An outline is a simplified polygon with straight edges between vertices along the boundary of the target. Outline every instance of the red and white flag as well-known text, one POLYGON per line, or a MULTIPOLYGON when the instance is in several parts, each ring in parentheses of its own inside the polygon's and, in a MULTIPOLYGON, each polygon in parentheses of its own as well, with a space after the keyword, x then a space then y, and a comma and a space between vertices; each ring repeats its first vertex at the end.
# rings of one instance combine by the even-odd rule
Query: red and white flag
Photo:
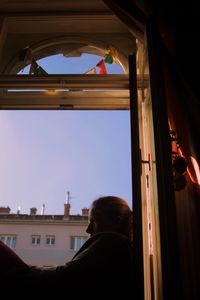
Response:
POLYGON ((107 74, 107 72, 105 64, 103 59, 99 61, 96 66, 100 68, 99 74, 107 74))

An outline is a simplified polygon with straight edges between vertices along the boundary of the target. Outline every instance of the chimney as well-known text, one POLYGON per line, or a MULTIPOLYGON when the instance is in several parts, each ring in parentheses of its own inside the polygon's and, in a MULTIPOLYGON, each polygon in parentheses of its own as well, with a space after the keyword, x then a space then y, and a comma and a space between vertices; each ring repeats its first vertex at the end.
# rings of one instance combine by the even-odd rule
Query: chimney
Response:
POLYGON ((65 203, 64 206, 64 218, 69 218, 70 212, 70 204, 69 203, 65 203))
POLYGON ((11 209, 10 208, 9 206, 5 207, 0 207, 0 214, 9 214, 11 209))
POLYGON ((70 205, 69 201, 70 199, 70 193, 68 190, 66 198, 66 203, 64 205, 64 218, 69 218, 70 214, 70 205))
POLYGON ((83 208, 82 211, 82 216, 89 216, 89 209, 87 208, 83 208))
POLYGON ((37 211, 37 208, 33 207, 31 208, 30 209, 30 215, 36 215, 37 211))

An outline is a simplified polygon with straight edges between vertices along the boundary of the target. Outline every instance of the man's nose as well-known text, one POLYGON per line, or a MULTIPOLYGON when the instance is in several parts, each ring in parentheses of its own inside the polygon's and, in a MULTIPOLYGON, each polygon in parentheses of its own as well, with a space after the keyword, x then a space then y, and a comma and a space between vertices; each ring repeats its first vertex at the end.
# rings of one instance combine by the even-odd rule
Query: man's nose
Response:
POLYGON ((86 232, 90 234, 91 235, 95 234, 94 233, 93 223, 91 221, 86 229, 86 232))

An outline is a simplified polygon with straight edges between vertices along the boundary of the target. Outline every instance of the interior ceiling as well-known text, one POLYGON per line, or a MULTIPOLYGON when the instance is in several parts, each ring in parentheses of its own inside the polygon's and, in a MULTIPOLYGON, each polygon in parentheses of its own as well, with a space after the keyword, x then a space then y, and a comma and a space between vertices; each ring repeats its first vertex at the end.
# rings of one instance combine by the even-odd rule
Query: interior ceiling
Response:
POLYGON ((8 13, 10 12, 15 13, 30 12, 54 12, 58 11, 63 12, 68 11, 79 12, 79 11, 83 12, 96 11, 100 12, 100 11, 104 12, 109 11, 109 10, 102 0, 98 0, 0 0, 0 12, 8 13))

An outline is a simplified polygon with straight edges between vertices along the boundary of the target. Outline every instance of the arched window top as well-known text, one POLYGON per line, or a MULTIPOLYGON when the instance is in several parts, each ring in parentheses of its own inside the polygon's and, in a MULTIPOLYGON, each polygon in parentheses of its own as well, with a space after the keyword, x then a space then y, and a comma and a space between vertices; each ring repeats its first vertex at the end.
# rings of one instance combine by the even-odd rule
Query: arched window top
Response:
MULTIPOLYGON (((119 50, 117 46, 110 45, 98 40, 92 38, 88 40, 77 37, 63 37, 47 40, 42 41, 38 43, 26 46, 19 51, 15 57, 13 57, 7 65, 4 71, 5 74, 17 74, 27 66, 31 64, 32 59, 40 63, 39 60, 44 59, 44 61, 50 59, 50 66, 52 61, 52 56, 55 60, 62 57, 64 65, 71 57, 71 61, 73 61, 74 71, 70 70, 71 74, 81 74, 85 72, 90 69, 89 65, 87 70, 86 62, 90 56, 89 61, 94 63, 90 68, 96 67, 95 62, 97 64, 102 58, 107 64, 108 73, 119 74, 128 72, 128 55, 127 51, 119 50), (85 70, 76 71, 76 68, 78 68, 79 60, 84 67, 85 64, 85 70), (112 64, 109 58, 108 60, 105 59, 110 53, 113 58, 112 64), (118 67, 115 72, 112 72, 113 67, 117 65, 118 67)), ((66 68, 66 72, 65 75, 69 73, 66 68)), ((58 75, 60 72, 55 71, 58 75)), ((98 68, 97 71, 98 74, 98 68)))
POLYGON ((81 54, 73 57, 73 53, 69 56, 65 56, 62 54, 56 54, 41 58, 41 59, 37 60, 33 57, 32 62, 18 72, 18 74, 45 74, 45 72, 48 74, 123 74, 124 70, 122 66, 118 63, 113 60, 112 62, 112 57, 108 56, 104 56, 104 57, 97 55, 85 53, 79 53, 81 54))

